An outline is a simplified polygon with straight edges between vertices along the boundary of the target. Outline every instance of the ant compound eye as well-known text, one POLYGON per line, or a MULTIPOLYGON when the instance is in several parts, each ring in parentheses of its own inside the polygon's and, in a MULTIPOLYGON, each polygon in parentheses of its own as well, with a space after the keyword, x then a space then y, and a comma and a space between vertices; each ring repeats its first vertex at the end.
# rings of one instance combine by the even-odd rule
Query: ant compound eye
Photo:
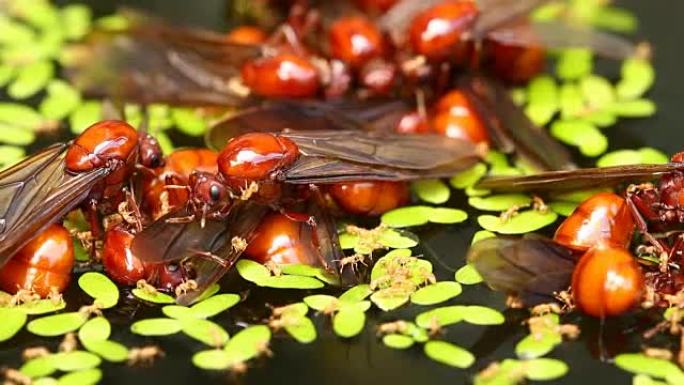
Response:
POLYGON ((215 201, 215 202, 220 200, 221 194, 220 187, 217 185, 212 185, 210 188, 210 196, 213 201, 215 201))

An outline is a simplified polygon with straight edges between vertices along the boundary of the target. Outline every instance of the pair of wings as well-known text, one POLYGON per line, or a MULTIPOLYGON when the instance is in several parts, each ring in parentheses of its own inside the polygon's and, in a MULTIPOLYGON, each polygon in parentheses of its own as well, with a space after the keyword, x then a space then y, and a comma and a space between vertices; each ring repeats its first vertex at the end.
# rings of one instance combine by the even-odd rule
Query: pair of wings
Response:
POLYGON ((110 169, 105 167, 82 173, 72 174, 66 171, 64 159, 68 144, 59 143, 51 146, 31 156, 0 173, 0 267, 36 235, 57 221, 84 201, 93 187, 110 173, 110 169))

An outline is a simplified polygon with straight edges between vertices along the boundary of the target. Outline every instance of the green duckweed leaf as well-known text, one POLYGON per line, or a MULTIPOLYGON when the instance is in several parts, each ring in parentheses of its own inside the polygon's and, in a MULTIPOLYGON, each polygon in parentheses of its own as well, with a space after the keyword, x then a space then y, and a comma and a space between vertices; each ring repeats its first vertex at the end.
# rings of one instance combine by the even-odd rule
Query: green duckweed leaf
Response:
POLYGON ((197 302, 200 302, 214 295, 220 290, 220 285, 216 283, 210 286, 206 289, 204 293, 203 293, 198 297, 197 302))
POLYGON ((343 232, 339 234, 339 240, 341 249, 344 250, 354 249, 357 245, 359 241, 359 239, 358 235, 352 234, 345 232, 343 232))
POLYGON ((149 302, 159 304, 171 304, 175 303, 175 299, 171 296, 162 292, 157 291, 153 292, 152 291, 138 288, 131 289, 132 294, 139 299, 149 302))
POLYGON ((461 172, 450 179, 451 186, 457 189, 464 189, 472 186, 476 183, 486 174, 487 170, 487 166, 483 163, 479 163, 467 170, 461 172))
POLYGON ((155 138, 159 144, 161 149, 162 149, 163 153, 167 154, 172 153, 175 148, 174 144, 170 138, 165 132, 161 131, 157 131, 152 134, 155 138))
POLYGON ((580 88, 583 94, 585 100, 591 108, 600 109, 612 104, 616 99, 616 95, 613 86, 606 78, 595 75, 590 75, 582 78, 580 82, 580 88))
POLYGON ((444 224, 453 224, 460 223, 466 220, 468 217, 467 213, 463 210, 450 208, 440 207, 430 209, 429 221, 433 223, 444 224))
POLYGON ((43 356, 31 359, 25 362, 19 369, 21 373, 32 378, 36 378, 40 377, 49 376, 57 370, 54 364, 54 355, 50 354, 50 355, 43 356))
POLYGON ((316 339, 317 335, 316 329, 312 321, 308 317, 302 316, 293 319, 291 323, 289 320, 287 324, 284 328, 287 333, 291 336, 298 342, 303 344, 307 344, 312 342, 316 339))
POLYGON ((187 319, 182 322, 182 332, 192 338, 212 347, 220 347, 226 344, 229 339, 229 334, 219 325, 206 319, 187 319))
POLYGON ((455 276, 455 280, 460 283, 466 285, 472 285, 480 283, 484 280, 474 267, 470 264, 467 264, 462 267, 456 271, 455 276))
POLYGON ((178 130, 189 136, 200 136, 205 133, 208 127, 207 121, 193 109, 181 108, 175 108, 171 110, 171 115, 174 123, 178 130))
POLYGON ((553 117, 559 109, 558 92, 558 88, 554 79, 548 75, 542 75, 536 77, 530 81, 527 88, 528 104, 525 110, 528 117, 538 126, 543 126, 550 122, 553 117))
POLYGON ((556 213, 549 211, 545 213, 535 210, 528 210, 519 213, 506 220, 502 220, 500 216, 485 215, 478 217, 478 222, 480 226, 487 230, 502 234, 522 234, 532 232, 538 230, 555 222, 558 217, 556 213))
POLYGON ((379 308, 384 311, 388 311, 393 310, 407 303, 410 299, 410 292, 407 293, 402 291, 401 292, 391 288, 379 290, 372 294, 370 298, 373 303, 379 308))
POLYGON ((65 37, 70 40, 79 40, 85 36, 90 31, 92 20, 92 12, 90 8, 82 4, 70 4, 63 7, 60 11, 65 37))
POLYGON ((151 318, 138 321, 132 324, 130 328, 132 333, 145 336, 161 336, 175 334, 182 330, 182 322, 176 319, 160 318, 151 318))
POLYGON ((597 7, 594 11, 590 22, 596 27, 622 33, 630 33, 635 32, 638 26, 638 19, 633 13, 626 9, 608 5, 602 5, 597 7))
POLYGON ((10 339, 23 328, 27 320, 27 314, 18 308, 0 307, 0 318, 2 321, 0 324, 0 343, 10 339))
POLYGON ((285 289, 316 289, 324 287, 324 283, 315 278, 302 276, 280 275, 282 276, 274 276, 268 277, 256 282, 257 286, 285 289))
POLYGON ((492 232, 485 230, 478 230, 473 236, 472 241, 471 239, 471 244, 473 244, 481 240, 494 237, 496 236, 496 234, 492 232))
POLYGON ((669 162, 669 158, 666 154, 659 150, 653 148, 647 147, 643 147, 637 150, 641 158, 641 162, 645 164, 663 164, 669 162))
POLYGON ((128 360, 129 352, 127 347, 117 342, 109 340, 102 340, 98 341, 90 341, 83 343, 83 346, 92 353, 96 354, 105 360, 111 362, 120 363, 128 360))
POLYGON ((539 6, 531 13, 530 18, 535 21, 543 22, 547 22, 555 20, 561 16, 566 9, 566 4, 560 2, 558 3, 553 2, 549 3, 545 3, 539 6))
POLYGON ((304 303, 310 308, 320 312, 330 312, 338 309, 338 298, 334 297, 334 296, 319 294, 307 296, 303 298, 304 303))
POLYGON ((58 302, 53 301, 52 299, 42 299, 37 301, 28 303, 22 304, 16 307, 24 312, 29 315, 38 315, 55 312, 63 309, 66 307, 66 303, 62 300, 58 302))
POLYGON ((669 373, 676 373, 681 370, 673 363, 667 360, 647 356, 641 353, 626 353, 618 355, 614 359, 614 363, 622 369, 637 374, 643 374, 658 378, 666 378, 668 375, 673 376, 669 373))
POLYGON ((84 370, 72 372, 64 375, 59 378, 57 384, 60 385, 92 385, 96 384, 101 380, 102 376, 102 370, 96 368, 92 369, 84 370))
POLYGON ((567 217, 567 216, 571 215, 578 205, 579 204, 575 202, 557 201, 553 201, 548 204, 551 210, 559 215, 567 217))
POLYGON ((16 73, 16 68, 6 63, 0 63, 0 87, 4 87, 6 85, 12 80, 13 80, 16 73))
POLYGON ((568 366, 563 361, 547 358, 538 358, 536 359, 528 360, 524 362, 525 369, 527 378, 534 381, 544 381, 556 379, 564 376, 569 370, 568 366))
POLYGON ((130 26, 130 20, 126 16, 119 14, 113 14, 106 16, 102 17, 96 20, 97 27, 101 28, 108 31, 114 31, 112 32, 127 30, 130 26))
POLYGON ((517 356, 523 359, 528 359, 541 357, 552 351, 556 345, 563 341, 557 333, 544 333, 542 336, 528 335, 517 343, 515 350, 517 356))
POLYGON ((63 119, 69 115, 81 102, 81 97, 80 92, 67 83, 61 80, 53 80, 47 87, 47 95, 42 101, 39 107, 39 110, 42 115, 48 119, 59 120, 63 119))
POLYGON ((236 264, 237 271, 242 278, 248 281, 255 283, 268 278, 272 276, 268 268, 257 262, 246 259, 240 259, 236 264))
POLYGON ((30 44, 36 40, 36 33, 28 26, 20 22, 7 17, 4 13, 0 15, 0 42, 4 45, 12 44, 13 45, 23 45, 30 44))
POLYGON ((655 149, 649 148, 643 148, 636 150, 620 150, 607 153, 597 160, 597 167, 606 167, 639 164, 649 164, 666 163, 670 160, 665 154, 655 149))
POLYGON ((69 119, 70 128, 72 133, 77 135, 83 132, 86 128, 103 119, 101 102, 97 101, 88 101, 85 101, 75 108, 70 114, 69 119))
POLYGON ((424 352, 429 358, 440 363, 462 369, 470 367, 474 363, 475 358, 471 353, 464 349, 453 344, 443 341, 428 341, 424 346, 424 352))
POLYGON ((489 190, 483 189, 479 189, 472 187, 467 187, 464 192, 468 197, 485 196, 490 194, 492 192, 489 190))
POLYGON ((609 111, 621 117, 634 118, 640 118, 652 116, 656 113, 656 106, 653 101, 646 99, 634 99, 636 100, 617 101, 608 107, 609 111))
POLYGON ((401 350, 410 348, 415 343, 414 339, 408 336, 400 334, 390 334, 383 336, 382 342, 386 346, 393 349, 397 349, 401 350))
POLYGON ((48 61, 40 61, 28 65, 21 68, 18 72, 16 79, 12 81, 7 90, 8 95, 14 99, 24 99, 32 96, 43 89, 51 79, 55 76, 54 71, 54 65, 48 61))
POLYGON ((468 199, 468 204, 479 210, 488 211, 505 211, 514 206, 522 207, 530 204, 531 200, 529 196, 522 194, 501 194, 499 195, 493 195, 485 197, 472 197, 468 199))
POLYGON ((111 326, 109 322, 106 318, 100 316, 91 319, 81 326, 78 332, 79 339, 84 345, 89 342, 101 341, 106 340, 110 337, 111 333, 111 326))
POLYGON ((246 328, 234 335, 228 342, 224 348, 224 351, 228 353, 234 361, 232 362, 246 361, 260 355, 267 348, 271 338, 271 331, 266 325, 254 325, 246 328))
POLYGON ((25 157, 26 153, 25 149, 21 147, 12 146, 6 145, 0 145, 0 165, 10 165, 15 163, 25 157))
POLYGON ((463 321, 473 324, 480 325, 497 325, 505 323, 505 318, 502 313, 494 309, 482 306, 472 305, 474 306, 465 306, 462 310, 463 321))
POLYGON ((525 89, 520 87, 515 87, 510 90, 510 96, 513 101, 516 105, 520 107, 524 106, 527 102, 527 94, 525 89))
POLYGON ((50 337, 63 335, 77 330, 87 321, 87 315, 77 312, 68 312, 44 317, 36 319, 28 323, 27 330, 32 333, 44 337, 50 337))
POLYGON ((585 107, 583 95, 578 85, 574 83, 566 83, 561 86, 559 94, 559 102, 562 116, 565 120, 579 116, 584 113, 585 107))
POLYGON ((226 311, 240 302, 240 296, 236 294, 219 294, 197 303, 190 308, 194 316, 198 318, 209 318, 226 311))
POLYGON ((62 371, 67 372, 84 370, 94 368, 100 365, 101 361, 100 357, 89 352, 76 350, 71 352, 61 352, 53 355, 53 364, 56 369, 62 371))
POLYGON ((342 309, 333 316, 333 329, 336 335, 346 338, 350 338, 356 336, 363 330, 366 317, 365 312, 351 309, 342 309))
POLYGON ((381 222, 388 226, 398 228, 424 225, 430 221, 430 216, 432 213, 432 208, 427 206, 408 206, 389 211, 381 216, 381 222))
POLYGON ((306 303, 302 302, 298 302, 278 308, 282 317, 288 317, 299 318, 303 317, 307 314, 309 309, 306 303))
POLYGON ((446 184, 441 180, 435 179, 416 180, 412 185, 417 196, 423 201, 434 204, 442 204, 448 201, 450 197, 450 190, 446 184))
POLYGON ((595 110, 588 113, 583 114, 582 118, 588 122, 598 127, 609 127, 615 125, 617 121, 615 114, 607 110, 595 110))
POLYGON ((593 55, 590 50, 581 48, 564 49, 558 59, 556 67, 556 72, 559 77, 564 80, 575 80, 592 73, 593 69, 593 55))
POLYGON ((429 329, 435 326, 446 326, 460 322, 463 320, 463 314, 466 307, 459 305, 449 306, 437 308, 418 314, 416 318, 416 324, 422 328, 429 329))
POLYGON ((192 319, 197 318, 193 312, 189 307, 176 305, 167 305, 162 308, 162 313, 168 317, 179 320, 188 319, 192 319))
POLYGON ((114 306, 118 303, 119 293, 117 286, 105 275, 97 272, 89 272, 84 274, 79 278, 78 283, 81 289, 94 299, 96 304, 97 303, 104 308, 110 308, 114 306))
POLYGON ((551 127, 551 131, 552 136, 565 143, 573 146, 577 146, 582 154, 590 157, 594 157, 600 155, 606 151, 608 144, 607 139, 603 133, 592 124, 585 120, 562 120, 554 122, 551 127))
POLYGON ((667 383, 659 381, 657 381, 646 375, 640 374, 635 376, 634 376, 632 381, 632 385, 667 385, 667 383))
POLYGON ((0 122, 0 143, 5 143, 11 145, 22 146, 26 146, 32 144, 36 139, 36 134, 32 130, 19 126, 6 124, 0 122))
POLYGON ((205 370, 226 370, 236 363, 241 362, 238 360, 236 361, 231 354, 223 350, 215 349, 211 350, 206 350, 195 353, 192 358, 193 365, 205 370))
POLYGON ((655 71, 652 65, 649 61, 637 58, 629 58, 623 62, 621 71, 622 73, 622 78, 616 87, 617 94, 620 99, 627 100, 637 99, 644 95, 649 90, 653 84, 655 79, 655 71))
POLYGON ((316 278, 326 283, 333 285, 339 285, 339 279, 335 276, 324 269, 305 264, 284 264, 279 266, 283 274, 299 276, 311 277, 316 278))
POLYGON ((0 122, 16 126, 30 129, 34 129, 41 126, 44 122, 43 117, 36 110, 29 106, 21 104, 8 102, 0 102, 0 122))
POLYGON ((366 299, 372 292, 368 284, 361 284, 353 287, 349 289, 339 296, 339 301, 344 302, 351 303, 355 303, 360 302, 366 299))
POLYGON ((381 235, 378 240, 379 243, 386 247, 391 248, 408 248, 415 247, 418 243, 418 237, 414 234, 404 230, 386 229, 381 235))
POLYGON ((420 305, 431 305, 444 302, 459 295, 462 291, 461 285, 457 282, 446 281, 442 281, 421 288, 412 294, 410 297, 412 303, 420 305))

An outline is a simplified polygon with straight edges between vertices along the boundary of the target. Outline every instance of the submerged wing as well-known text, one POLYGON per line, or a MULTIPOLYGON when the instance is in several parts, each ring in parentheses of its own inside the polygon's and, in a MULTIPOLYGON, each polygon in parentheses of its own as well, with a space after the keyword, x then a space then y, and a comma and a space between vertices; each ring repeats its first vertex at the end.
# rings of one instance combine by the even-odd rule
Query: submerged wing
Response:
POLYGON ((567 149, 552 138, 544 129, 533 124, 525 114, 512 100, 507 89, 495 80, 481 75, 468 75, 460 78, 458 83, 460 88, 469 98, 479 115, 483 120, 497 148, 504 153, 513 153, 543 170, 553 170, 572 169, 576 168, 567 149))
POLYGON ((519 296, 526 306, 531 306, 553 300, 553 293, 563 291, 569 286, 576 261, 570 251, 548 239, 535 236, 527 236, 523 238, 511 238, 501 237, 485 239, 472 245, 467 254, 467 259, 476 269, 491 288, 505 293, 519 296))
POLYGON ((88 173, 71 174, 67 172, 64 163, 64 155, 68 146, 67 144, 55 144, 7 169, 0 173, 0 266, 36 235, 50 225, 58 221, 66 214, 80 204, 86 198, 92 187, 108 174, 109 170, 105 168, 96 169, 88 173))
POLYGON ((684 170, 684 164, 680 163, 638 165, 580 169, 565 171, 555 171, 525 176, 505 177, 488 177, 481 180, 476 187, 496 191, 535 191, 539 192, 550 191, 577 190, 598 187, 612 187, 624 183, 636 183, 650 181, 668 172, 684 170))

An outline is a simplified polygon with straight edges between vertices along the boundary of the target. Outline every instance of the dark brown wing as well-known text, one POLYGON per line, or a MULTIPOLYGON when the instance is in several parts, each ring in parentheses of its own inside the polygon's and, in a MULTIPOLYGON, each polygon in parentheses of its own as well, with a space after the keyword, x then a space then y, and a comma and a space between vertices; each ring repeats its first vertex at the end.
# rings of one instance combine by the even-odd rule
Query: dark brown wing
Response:
POLYGON ((507 89, 497 81, 485 76, 476 74, 463 76, 458 81, 459 88, 467 95, 488 129, 490 136, 499 150, 505 153, 513 153, 532 164, 543 170, 553 170, 572 169, 576 168, 567 149, 552 138, 544 129, 533 124, 525 114, 512 100, 507 89))
POLYGON ((7 169, 0 173, 0 266, 36 235, 50 225, 58 221, 66 214, 77 206, 86 198, 92 187, 108 174, 109 170, 105 168, 97 169, 87 173, 71 174, 65 171, 64 157, 68 144, 55 144, 7 169))
POLYGON ((493 29, 486 34, 488 38, 511 45, 527 46, 532 45, 540 45, 547 48, 587 48, 599 56, 620 60, 631 57, 635 54, 636 46, 628 40, 620 36, 592 29, 569 25, 559 22, 553 23, 524 22, 520 23, 513 23, 493 29))
POLYGON ((467 259, 481 275, 485 281, 492 289, 519 296, 528 307, 533 305, 553 300, 553 293, 565 290, 569 285, 576 261, 569 250, 547 239, 536 236, 527 236, 523 238, 513 238, 501 237, 485 239, 472 245, 467 254, 467 259))
POLYGON ((652 180, 665 173, 684 170, 684 164, 680 163, 668 163, 670 164, 638 165, 580 169, 576 170, 548 172, 526 176, 510 177, 491 177, 485 178, 475 187, 498 191, 534 191, 541 192, 585 189, 597 187, 612 187, 624 183, 638 183, 652 180))
POLYGON ((278 101, 266 102, 238 113, 214 125, 207 133, 205 140, 207 146, 216 150, 221 150, 230 138, 249 132, 279 132, 289 128, 300 131, 324 130, 351 130, 390 131, 395 127, 402 115, 411 108, 403 101, 367 101, 363 102, 351 100, 337 102, 301 101, 278 101))
POLYGON ((238 75, 241 64, 246 60, 261 54, 262 47, 239 45, 226 42, 223 36, 207 31, 171 26, 150 18, 145 18, 126 31, 117 33, 94 32, 84 45, 78 48, 78 58, 69 68, 69 77, 80 88, 92 94, 148 104, 156 102, 189 105, 220 105, 241 106, 245 101, 245 93, 230 80, 238 75))

